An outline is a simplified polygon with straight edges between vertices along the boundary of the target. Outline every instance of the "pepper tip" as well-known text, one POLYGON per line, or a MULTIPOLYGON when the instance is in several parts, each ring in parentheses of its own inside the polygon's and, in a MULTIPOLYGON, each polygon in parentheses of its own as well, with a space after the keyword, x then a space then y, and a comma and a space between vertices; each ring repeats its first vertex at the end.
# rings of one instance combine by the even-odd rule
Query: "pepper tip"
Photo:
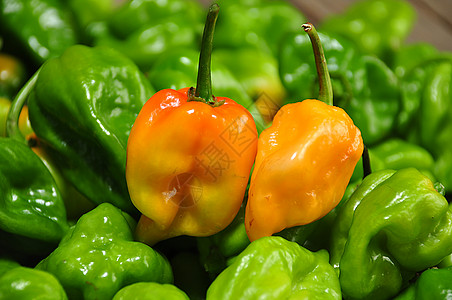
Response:
POLYGON ((305 32, 307 32, 311 31, 313 26, 312 23, 308 22, 309 23, 306 23, 301 26, 305 32))

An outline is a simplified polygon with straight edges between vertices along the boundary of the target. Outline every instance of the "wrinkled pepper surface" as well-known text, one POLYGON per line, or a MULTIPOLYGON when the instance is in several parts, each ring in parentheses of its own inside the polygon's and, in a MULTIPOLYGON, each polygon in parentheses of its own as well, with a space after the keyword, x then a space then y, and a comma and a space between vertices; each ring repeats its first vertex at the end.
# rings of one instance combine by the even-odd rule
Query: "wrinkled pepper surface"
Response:
MULTIPOLYGON (((51 174, 37 155, 27 146, 25 138, 21 134, 18 124, 19 114, 26 98, 20 95, 26 94, 21 91, 13 104, 7 119, 7 137, 0 138, 0 189, 1 193, 0 202, 0 231, 2 243, 2 250, 10 253, 23 252, 46 253, 59 242, 69 227, 67 222, 65 206, 55 182, 51 174), (22 247, 27 244, 35 246, 32 247, 22 247)), ((27 86, 22 90, 27 90, 27 86)))
POLYGON ((187 294, 175 286, 170 284, 162 284, 154 282, 139 282, 127 286, 118 291, 114 296, 112 300, 178 300, 189 300, 187 294))
MULTIPOLYGON (((369 146, 377 143, 394 134, 395 128, 400 107, 401 97, 398 79, 392 70, 381 60, 376 57, 361 54, 349 41, 337 34, 325 32, 319 34, 325 49, 325 54, 328 58, 328 68, 331 76, 334 96, 333 103, 347 112, 361 132, 365 143, 369 146)), ((280 70, 280 77, 289 94, 286 102, 296 102, 296 99, 309 97, 317 83, 315 75, 315 60, 311 58, 306 59, 311 51, 311 44, 308 37, 299 33, 290 33, 283 39, 279 56, 280 70)))
POLYGON ((101 45, 111 47, 117 50, 133 60, 142 70, 148 70, 157 59, 159 55, 171 49, 182 47, 196 49, 199 47, 199 29, 202 29, 203 10, 199 1, 193 0, 177 0, 165 1, 143 0, 135 0, 126 3, 109 17, 108 17, 102 30, 97 29, 98 33, 92 32, 94 45, 101 45))
POLYGON ((340 210, 333 226, 330 263, 338 270, 342 291, 345 296, 350 298, 383 299, 394 297, 415 273, 436 265, 445 257, 452 252, 452 213, 444 196, 436 191, 433 182, 414 168, 407 168, 398 171, 390 170, 377 171, 365 177, 362 183, 340 210))
POLYGON ((318 35, 311 24, 304 24, 304 28, 312 39, 315 54, 320 86, 319 100, 309 99, 283 106, 275 116, 272 126, 263 131, 259 138, 258 151, 250 183, 249 196, 246 208, 245 221, 246 230, 251 241, 274 234, 286 228, 311 223, 323 217, 338 204, 344 193, 354 169, 363 151, 363 143, 360 132, 351 119, 342 109, 332 105, 332 89, 323 52, 318 35))
POLYGON ((359 1, 349 6, 345 12, 341 14, 333 15, 325 19, 321 25, 321 30, 335 32, 353 41, 358 48, 364 53, 378 56, 386 62, 390 61, 394 52, 398 50, 404 42, 414 25, 416 18, 416 12, 414 8, 408 1, 400 0, 367 0, 365 1, 359 1))
POLYGON ((117 51, 107 48, 77 45, 68 48, 61 57, 48 60, 42 67, 28 100, 30 121, 35 132, 40 141, 47 146, 48 154, 52 157, 64 176, 85 196, 94 203, 109 202, 132 214, 138 214, 131 202, 128 192, 125 175, 126 149, 128 136, 134 121, 144 103, 153 92, 153 88, 134 63, 117 51))
POLYGON ((341 290, 337 276, 333 268, 328 262, 328 252, 324 250, 317 252, 312 252, 300 246, 296 243, 288 241, 280 237, 265 237, 251 243, 248 247, 235 258, 232 264, 221 273, 210 286, 207 292, 207 299, 291 299, 341 299, 341 290))
POLYGON ((50 273, 40 270, 24 267, 17 267, 12 269, 0 276, 0 299, 4 300, 11 299, 34 299, 57 300, 64 300, 68 299, 64 289, 57 279, 50 273))
POLYGON ((432 268, 422 272, 418 279, 402 293, 398 296, 393 299, 398 300, 434 300, 447 299, 452 297, 452 268, 449 267, 444 269, 432 268))
POLYGON ((36 268, 53 274, 61 283, 70 299, 111 299, 122 287, 138 282, 146 282, 171 283, 173 279, 171 268, 166 258, 148 246, 133 239, 133 233, 136 223, 131 217, 109 203, 103 203, 81 217, 75 225, 71 227, 58 246, 50 255, 39 263, 36 268))
POLYGON ((233 220, 239 209, 243 198, 256 152, 257 142, 256 126, 251 115, 246 109, 229 98, 212 96, 210 64, 214 28, 219 9, 218 5, 212 5, 209 10, 203 37, 203 44, 200 56, 197 87, 177 90, 167 89, 159 91, 147 101, 134 123, 128 142, 126 175, 131 199, 142 215, 137 230, 137 238, 149 244, 153 244, 164 239, 180 235, 206 236, 211 235, 225 228, 233 220))

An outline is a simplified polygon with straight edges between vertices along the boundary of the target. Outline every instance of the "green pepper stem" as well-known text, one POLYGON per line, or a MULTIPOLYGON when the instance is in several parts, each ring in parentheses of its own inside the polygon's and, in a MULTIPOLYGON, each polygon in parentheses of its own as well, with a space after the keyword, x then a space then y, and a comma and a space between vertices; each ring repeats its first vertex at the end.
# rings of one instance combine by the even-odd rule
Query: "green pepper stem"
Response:
POLYGON ((28 81, 22 88, 18 93, 12 102, 10 109, 7 116, 6 125, 6 136, 13 138, 19 141, 27 143, 26 139, 21 133, 19 129, 18 122, 19 117, 23 107, 25 104, 31 91, 34 87, 36 83, 40 69, 28 80, 28 81))
POLYGON ((309 37, 312 45, 315 59, 316 66, 319 82, 319 100, 320 100, 330 105, 333 105, 333 92, 332 85, 330 77, 327 66, 326 60, 321 42, 318 34, 314 26, 310 23, 302 24, 302 27, 309 37))
POLYGON ((200 98, 204 101, 209 104, 214 104, 215 100, 212 94, 211 71, 211 56, 213 44, 213 38, 215 27, 216 22, 219 12, 219 5, 215 3, 210 6, 205 25, 203 34, 200 54, 198 71, 197 84, 194 97, 200 98))
POLYGON ((362 154, 363 172, 363 179, 372 173, 370 159, 367 146, 365 145, 364 144, 364 149, 362 154))

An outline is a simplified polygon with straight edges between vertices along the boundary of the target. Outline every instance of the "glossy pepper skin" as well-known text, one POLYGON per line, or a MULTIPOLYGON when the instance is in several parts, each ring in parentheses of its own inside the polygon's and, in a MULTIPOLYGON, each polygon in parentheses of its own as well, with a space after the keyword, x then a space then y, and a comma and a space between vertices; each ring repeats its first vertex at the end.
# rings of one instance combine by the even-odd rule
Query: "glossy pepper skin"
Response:
POLYGON ((72 226, 59 245, 50 255, 39 263, 36 268, 53 274, 60 281, 70 299, 110 299, 123 287, 137 282, 148 281, 163 283, 171 283, 173 279, 171 268, 166 258, 148 246, 133 240, 133 233, 136 223, 130 216, 108 203, 103 203, 81 217, 76 224, 72 226))
MULTIPOLYGON (((363 143, 360 132, 351 119, 342 109, 318 100, 308 99, 300 102, 283 106, 274 117, 272 125, 260 134, 258 144, 258 151, 250 183, 249 195, 245 216, 245 225, 250 241, 276 233, 286 228, 311 223, 323 217, 338 204, 344 193, 354 169, 363 151, 363 143)), ((320 98, 332 101, 332 90, 325 91, 327 86, 331 87, 324 59, 323 64, 319 63, 323 54, 319 54, 319 41, 313 41, 320 78, 320 98)), ((313 28, 311 24, 305 24, 306 31, 311 35, 313 28)))
POLYGON ((450 298, 452 295, 452 270, 449 266, 449 268, 441 269, 433 268, 422 272, 418 279, 403 292, 398 296, 393 299, 398 300, 437 300, 450 298))
POLYGON ((333 226, 330 262, 338 271, 344 297, 374 299, 388 299, 398 294, 403 286, 415 273, 436 265, 452 251, 452 213, 444 196, 436 191, 431 180, 412 167, 398 171, 390 170, 377 171, 367 176, 362 183, 340 210, 333 226))
POLYGON ((117 50, 133 60, 142 70, 148 70, 156 62, 159 55, 174 48, 184 47, 187 48, 198 49, 199 43, 199 30, 202 29, 203 19, 203 10, 199 1, 193 0, 177 0, 165 1, 143 0, 136 0, 127 2, 109 17, 107 18, 104 30, 99 30, 99 34, 94 34, 93 45, 101 45, 113 48, 117 50))
POLYGON ((38 254, 47 253, 59 242, 69 227, 67 222, 65 206, 55 182, 50 173, 40 159, 25 143, 10 137, 8 138, 0 138, 0 189, 1 193, 0 202, 0 230, 2 237, 2 250, 10 253, 25 252, 38 254), (26 248, 22 246, 29 244, 26 248))
POLYGON ((288 32, 297 30, 301 24, 306 21, 305 16, 294 6, 289 1, 275 0, 220 0, 218 2, 223 9, 224 13, 218 22, 216 33, 216 46, 220 48, 230 49, 249 48, 258 49, 258 51, 264 51, 270 54, 276 55, 281 38, 288 32))
POLYGON ((216 278, 207 291, 207 299, 318 299, 341 299, 341 290, 337 276, 328 261, 328 254, 325 250, 317 252, 312 252, 300 246, 296 243, 288 241, 280 237, 265 237, 252 243, 234 259, 233 263, 216 278))
MULTIPOLYGON (((326 31, 319 33, 325 53, 328 59, 327 64, 331 76, 333 91, 333 103, 347 112, 361 132, 365 144, 369 146, 374 145, 393 135, 397 124, 397 117, 401 104, 401 92, 399 86, 399 80, 386 63, 376 57, 361 54, 352 43, 337 34, 326 31)), ((308 37, 300 33, 290 33, 282 40, 279 54, 280 74, 281 79, 288 92, 287 102, 295 102, 301 98, 308 98, 312 93, 317 83, 315 75, 315 59, 307 58, 312 51, 310 42, 308 37)))
POLYGON ((38 0, 34 1, 14 0, 0 2, 0 33, 3 37, 7 38, 4 47, 13 51, 13 53, 20 53, 20 57, 30 59, 29 63, 35 68, 40 66, 44 61, 52 57, 56 57, 62 54, 66 48, 78 42, 76 30, 68 11, 64 7, 63 3, 57 0, 38 0))
POLYGON ((175 286, 170 284, 161 284, 154 282, 139 282, 127 286, 118 291, 115 295, 112 300, 174 300, 189 300, 187 294, 175 286))
POLYGON ((132 201, 142 214, 137 230, 138 239, 150 244, 179 235, 204 236, 211 235, 223 229, 233 220, 239 209, 246 189, 257 146, 257 132, 253 117, 244 107, 225 97, 214 97, 212 93, 210 71, 210 61, 215 23, 219 10, 218 5, 213 4, 209 10, 203 37, 203 44, 199 62, 200 66, 196 88, 186 88, 178 90, 168 89, 161 90, 151 97, 143 107, 134 124, 128 140, 126 173, 128 186, 132 201))
MULTIPOLYGON (((159 56, 158 60, 149 71, 148 78, 156 90, 167 89, 181 89, 196 82, 198 67, 199 51, 188 48, 178 48, 167 52, 159 56)), ((251 96, 247 91, 241 81, 238 77, 238 73, 233 71, 219 60, 215 60, 217 50, 214 50, 212 59, 214 60, 211 72, 212 80, 215 84, 212 88, 213 95, 221 95, 228 98, 233 99, 239 104, 245 107, 252 115, 259 133, 265 128, 265 120, 257 108, 251 96)))
POLYGON ((44 271, 25 267, 17 267, 10 270, 1 276, 0 277, 0 299, 32 299, 55 300, 64 300, 68 299, 66 294, 63 288, 57 279, 51 274, 44 271))
POLYGON ((413 6, 409 2, 401 0, 369 0, 365 1, 360 1, 350 5, 344 13, 328 17, 321 23, 321 30, 335 32, 351 40, 363 53, 377 56, 389 63, 393 53, 399 49, 411 31, 416 19, 416 13, 413 6))
POLYGON ((52 157, 66 179, 70 181, 81 193, 94 203, 109 202, 132 214, 138 214, 131 202, 127 189, 125 173, 126 150, 127 140, 133 123, 139 111, 153 90, 148 81, 134 63, 118 52, 107 48, 77 45, 68 48, 61 57, 48 60, 42 67, 28 100, 31 124, 39 140, 47 146, 48 153, 52 157))

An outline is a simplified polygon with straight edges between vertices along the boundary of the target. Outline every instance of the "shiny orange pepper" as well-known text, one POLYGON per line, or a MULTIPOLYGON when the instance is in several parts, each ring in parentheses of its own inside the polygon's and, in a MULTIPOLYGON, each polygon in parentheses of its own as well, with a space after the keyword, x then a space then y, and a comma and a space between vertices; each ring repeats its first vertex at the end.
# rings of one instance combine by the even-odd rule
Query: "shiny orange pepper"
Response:
POLYGON ((356 165, 363 152, 363 141, 359 130, 345 111, 332 105, 332 88, 322 48, 317 33, 311 23, 303 25, 313 44, 319 78, 320 88, 319 100, 311 99, 283 106, 274 117, 272 125, 261 133, 258 143, 258 151, 250 183, 249 195, 245 215, 245 227, 250 241, 279 232, 283 229, 310 223, 323 217, 338 204, 344 193, 356 165))
POLYGON ((213 27, 205 30, 200 58, 200 71, 196 89, 186 88, 179 90, 166 89, 158 92, 147 101, 140 112, 129 135, 127 150, 126 178, 132 202, 142 214, 136 230, 137 239, 151 245, 161 240, 180 235, 207 236, 219 232, 232 222, 242 203, 257 149, 257 130, 252 116, 246 109, 229 98, 212 96, 210 80, 210 59, 213 30, 219 7, 214 5, 210 8, 206 28, 213 27), (215 17, 212 21, 212 13, 215 17))

